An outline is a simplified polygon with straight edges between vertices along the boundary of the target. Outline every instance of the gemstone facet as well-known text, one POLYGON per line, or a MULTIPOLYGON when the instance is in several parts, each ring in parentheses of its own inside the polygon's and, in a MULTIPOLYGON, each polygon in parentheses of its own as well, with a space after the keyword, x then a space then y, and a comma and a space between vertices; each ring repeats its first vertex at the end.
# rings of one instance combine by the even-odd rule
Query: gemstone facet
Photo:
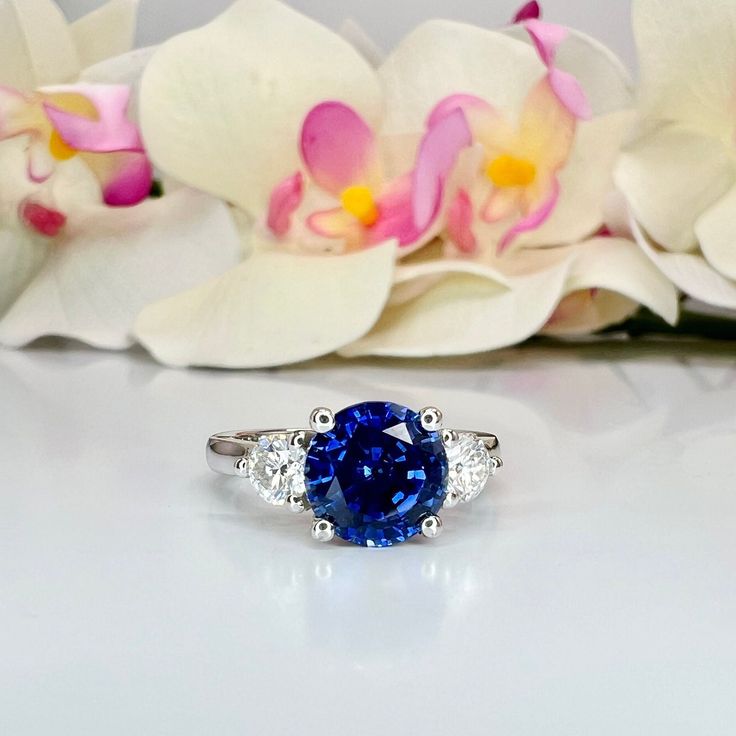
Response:
POLYGON ((257 446, 252 449, 247 461, 246 476, 261 497, 267 502, 276 506, 283 506, 291 496, 296 497, 303 496, 305 492, 304 477, 304 466, 307 452, 300 446, 291 446, 288 435, 282 434, 261 436, 257 446))
POLYGON ((370 402, 347 408, 335 415, 335 426, 331 431, 314 436, 308 448, 305 470, 307 496, 316 518, 332 522, 336 535, 347 541, 364 546, 385 547, 400 543, 421 532, 424 519, 440 512, 446 492, 448 464, 440 433, 423 429, 417 412, 392 403, 370 402))
POLYGON ((449 469, 448 484, 448 492, 456 495, 461 502, 467 503, 478 497, 485 487, 490 477, 495 474, 497 466, 491 455, 480 438, 473 434, 467 433, 462 433, 446 444, 449 469))

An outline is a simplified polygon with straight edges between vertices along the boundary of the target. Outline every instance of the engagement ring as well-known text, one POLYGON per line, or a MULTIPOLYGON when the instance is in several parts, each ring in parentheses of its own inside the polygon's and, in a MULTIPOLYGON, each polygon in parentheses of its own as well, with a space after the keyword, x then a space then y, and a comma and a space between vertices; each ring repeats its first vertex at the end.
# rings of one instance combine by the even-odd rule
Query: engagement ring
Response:
POLYGON ((312 536, 325 543, 337 537, 354 544, 371 547, 385 547, 401 543, 418 534, 433 538, 442 533, 440 510, 475 500, 502 464, 498 439, 494 434, 443 429, 441 412, 433 406, 418 412, 393 403, 368 402, 346 408, 336 414, 324 407, 312 411, 309 429, 243 431, 214 434, 207 444, 207 460, 212 471, 246 478, 264 501, 276 506, 286 506, 295 512, 313 512, 312 536))

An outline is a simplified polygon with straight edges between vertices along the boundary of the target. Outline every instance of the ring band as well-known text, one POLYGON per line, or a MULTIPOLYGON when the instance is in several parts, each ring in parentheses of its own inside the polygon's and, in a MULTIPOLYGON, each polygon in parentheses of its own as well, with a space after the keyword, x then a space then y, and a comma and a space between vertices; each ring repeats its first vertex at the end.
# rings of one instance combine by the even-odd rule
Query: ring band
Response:
POLYGON ((335 412, 321 407, 311 412, 309 429, 249 430, 217 433, 209 438, 206 451, 208 465, 214 472, 246 478, 264 500, 274 506, 288 506, 293 512, 313 511, 312 536, 319 541, 329 542, 336 536, 361 546, 384 547, 401 543, 418 534, 432 538, 442 532, 441 510, 474 500, 485 488, 489 480, 503 464, 496 434, 443 429, 441 412, 432 406, 417 412, 390 402, 367 402, 335 412))

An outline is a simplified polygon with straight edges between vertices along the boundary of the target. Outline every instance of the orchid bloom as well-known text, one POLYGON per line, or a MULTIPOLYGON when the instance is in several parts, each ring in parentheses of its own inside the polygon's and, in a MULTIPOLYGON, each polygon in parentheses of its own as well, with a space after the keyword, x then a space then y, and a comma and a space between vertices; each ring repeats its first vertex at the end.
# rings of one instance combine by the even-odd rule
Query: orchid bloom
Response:
POLYGON ((136 126, 126 117, 130 90, 137 83, 142 53, 130 51, 135 23, 136 0, 113 0, 70 25, 52 0, 5 0, 0 3, 0 27, 4 42, 0 48, 0 344, 17 348, 45 335, 68 336, 102 348, 123 349, 133 344, 132 326, 140 310, 148 304, 218 275, 241 259, 240 242, 227 206, 216 198, 182 187, 158 199, 148 199, 152 173, 136 126))
MULTIPOLYGON (((550 217, 559 199, 561 188, 558 173, 566 164, 572 151, 578 121, 591 118, 591 109, 577 79, 554 66, 557 47, 568 36, 565 28, 530 19, 524 23, 547 70, 545 76, 533 87, 524 104, 517 125, 513 125, 503 114, 486 101, 474 95, 456 94, 443 99, 431 113, 427 125, 430 130, 449 114, 459 109, 464 111, 470 123, 474 140, 482 149, 480 172, 484 180, 480 217, 487 223, 507 223, 498 243, 498 253, 503 253, 520 234, 536 229, 550 217)), ((460 188, 448 211, 447 225, 450 238, 462 252, 473 252, 478 245, 472 230, 473 204, 471 193, 465 188, 460 188)), ((427 220, 428 210, 416 201, 417 219, 420 225, 427 220)))
POLYGON ((639 101, 640 131, 623 152, 616 173, 616 182, 628 201, 634 220, 634 235, 647 256, 687 295, 716 307, 736 309, 736 155, 735 120, 736 67, 733 50, 736 46, 736 0, 672 0, 666 4, 652 0, 636 0, 633 5, 633 20, 639 55, 642 81, 639 101))
POLYGON ((77 84, 46 88, 28 95, 7 87, 0 88, 0 141, 21 136, 27 137, 28 176, 35 184, 47 181, 59 164, 79 157, 100 182, 104 203, 113 206, 134 205, 146 198, 151 188, 152 172, 137 128, 126 116, 131 91, 125 85, 103 85, 77 84))
MULTIPOLYGON (((317 106, 308 113, 301 130, 301 156, 311 184, 318 188, 335 206, 313 212, 307 216, 306 223, 310 231, 319 236, 344 241, 348 251, 396 239, 401 247, 416 244, 432 224, 431 220, 421 229, 416 226, 413 210, 413 178, 410 172, 387 182, 380 159, 377 138, 369 126, 355 110, 340 102, 326 102, 317 106)), ((422 169, 434 167, 443 181, 454 161, 453 150, 471 143, 471 133, 461 113, 442 121, 441 132, 432 131, 433 145, 421 145, 420 152, 422 169)), ((303 203, 304 181, 300 171, 277 186, 271 196, 267 225, 273 234, 283 238, 291 232, 291 214, 303 203)), ((436 216, 443 192, 441 185, 431 191, 423 187, 428 207, 436 216)))

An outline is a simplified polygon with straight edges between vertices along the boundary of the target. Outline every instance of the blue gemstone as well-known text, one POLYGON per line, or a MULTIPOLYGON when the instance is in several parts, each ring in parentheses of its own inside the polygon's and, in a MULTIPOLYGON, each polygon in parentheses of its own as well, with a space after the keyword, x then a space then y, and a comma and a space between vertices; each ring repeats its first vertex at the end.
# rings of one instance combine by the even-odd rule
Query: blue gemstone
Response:
POLYGON ((309 446, 305 469, 305 476, 308 499, 317 518, 327 519, 334 524, 336 534, 347 541, 364 546, 384 547, 403 542, 420 532, 422 520, 428 515, 437 514, 442 507, 446 491, 448 464, 440 433, 423 430, 418 413, 392 403, 371 402, 350 407, 338 413, 334 429, 327 433, 315 435, 309 446))

